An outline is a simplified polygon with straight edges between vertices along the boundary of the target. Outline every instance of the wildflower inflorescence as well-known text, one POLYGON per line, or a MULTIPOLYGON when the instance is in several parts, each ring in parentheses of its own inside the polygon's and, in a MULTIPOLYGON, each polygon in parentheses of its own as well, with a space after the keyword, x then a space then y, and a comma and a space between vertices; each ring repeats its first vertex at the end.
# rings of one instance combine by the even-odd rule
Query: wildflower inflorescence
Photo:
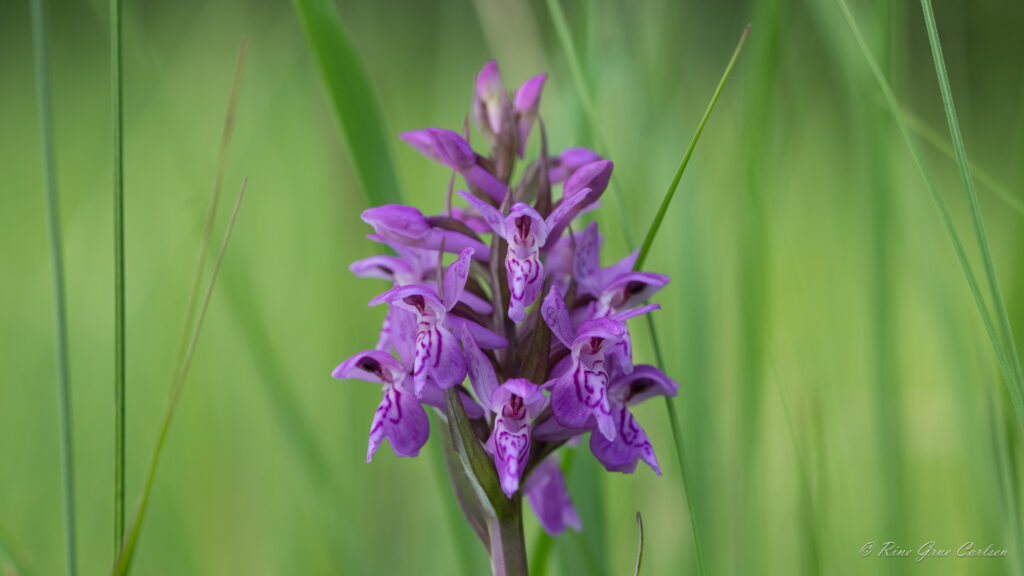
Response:
POLYGON ((541 125, 541 157, 526 166, 516 186, 509 185, 516 160, 523 160, 528 137, 536 122, 545 75, 527 80, 510 98, 495 63, 490 61, 476 78, 472 114, 492 153, 478 156, 463 134, 435 128, 404 133, 400 137, 429 158, 454 170, 464 178, 469 190, 456 192, 468 206, 453 206, 449 188, 446 214, 430 217, 411 206, 387 205, 364 210, 361 218, 375 230, 368 238, 391 247, 396 254, 370 257, 350 265, 356 276, 385 279, 394 285, 369 303, 389 308, 375 349, 354 355, 335 369, 333 377, 381 383, 384 395, 372 420, 367 455, 368 463, 386 437, 397 456, 416 456, 429 438, 430 424, 423 405, 433 406, 450 418, 446 394, 456 392, 476 438, 493 460, 503 495, 515 499, 522 490, 545 530, 552 534, 581 526, 553 451, 587 434, 592 454, 610 471, 632 473, 641 459, 660 475, 654 450, 628 408, 656 395, 675 396, 679 386, 653 365, 634 365, 627 320, 659 308, 646 300, 670 281, 667 276, 634 270, 636 252, 608 267, 600 266, 601 237, 596 221, 574 232, 570 224, 580 215, 596 207, 609 182, 613 164, 586 148, 572 148, 550 157, 541 125), (552 186, 562 185, 561 199, 553 199, 552 186), (447 267, 443 266, 445 252, 457 255, 447 267))

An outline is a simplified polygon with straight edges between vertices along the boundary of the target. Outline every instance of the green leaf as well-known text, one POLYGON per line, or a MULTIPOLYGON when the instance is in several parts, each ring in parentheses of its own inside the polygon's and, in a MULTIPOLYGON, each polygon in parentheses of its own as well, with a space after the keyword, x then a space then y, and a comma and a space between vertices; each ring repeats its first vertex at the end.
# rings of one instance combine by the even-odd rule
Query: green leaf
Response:
POLYGON ((302 24, 308 41, 316 59, 356 176, 368 204, 372 206, 400 202, 400 192, 388 144, 389 132, 386 128, 370 78, 355 47, 342 24, 331 0, 293 0, 293 6, 302 24))

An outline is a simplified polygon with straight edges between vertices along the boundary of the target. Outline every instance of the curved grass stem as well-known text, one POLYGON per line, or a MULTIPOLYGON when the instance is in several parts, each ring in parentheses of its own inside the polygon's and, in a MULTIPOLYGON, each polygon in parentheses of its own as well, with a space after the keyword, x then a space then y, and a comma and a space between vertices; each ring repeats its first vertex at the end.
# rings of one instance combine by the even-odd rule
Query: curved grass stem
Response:
POLYGON ((65 534, 67 552, 67 572, 73 576, 77 567, 73 467, 73 452, 71 438, 71 409, 69 381, 66 306, 63 261, 57 188, 51 98, 46 4, 44 0, 31 0, 31 18, 37 85, 37 101, 40 113, 49 236, 55 329, 57 388, 60 429, 62 483, 64 496, 65 534))
POLYGON ((182 365, 178 368, 172 387, 171 395, 138 501, 130 526, 122 544, 111 573, 115 576, 122 576, 129 573, 134 553, 149 500, 159 461, 171 423, 175 414, 198 339, 213 290, 247 185, 247 178, 239 193, 212 271, 211 276, 188 343, 182 365))

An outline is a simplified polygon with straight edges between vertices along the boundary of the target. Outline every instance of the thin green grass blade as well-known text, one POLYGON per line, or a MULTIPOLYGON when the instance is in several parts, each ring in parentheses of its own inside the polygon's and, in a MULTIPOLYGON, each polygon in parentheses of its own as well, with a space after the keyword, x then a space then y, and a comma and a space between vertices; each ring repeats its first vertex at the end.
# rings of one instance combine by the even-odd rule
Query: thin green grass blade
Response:
POLYGON ((44 176, 47 199, 48 221, 55 329, 56 368, 62 462, 61 468, 64 497, 65 535, 67 550, 67 571, 73 576, 76 572, 76 547, 73 460, 71 437, 71 414, 67 342, 67 329, 63 258, 57 188, 53 129, 48 45, 47 16, 45 0, 31 0, 31 20, 37 84, 37 102, 40 114, 42 150, 44 162, 44 176))
POLYGON ((129 528, 114 564, 111 574, 115 576, 122 576, 129 573, 142 524, 147 508, 158 465, 171 423, 176 411, 206 313, 223 259, 245 193, 247 182, 247 178, 239 193, 221 245, 212 272, 188 345, 182 366, 177 370, 171 395, 138 501, 129 528))
POLYGON ((123 172, 123 100, 122 59, 121 0, 110 0, 111 33, 111 91, 113 128, 114 248, 114 405, 115 412, 114 467, 114 553, 115 557, 124 534, 125 462, 125 368, 126 364, 125 343, 124 219, 123 201, 124 197, 123 172))
MULTIPOLYGON (((601 124, 598 122, 596 109, 571 32, 559 0, 546 0, 548 10, 561 45, 565 53, 576 88, 591 130, 593 138, 600 152, 610 154, 601 124)), ((632 227, 627 217, 626 204, 615 172, 613 171, 611 187, 616 200, 617 207, 622 216, 624 240, 631 251, 634 244, 632 227)))
POLYGON ((636 563, 635 565, 634 576, 639 576, 642 564, 644 545, 644 531, 641 513, 637 510, 636 517, 638 532, 638 547, 636 563))
POLYGON ((1016 383, 1016 376, 995 329, 994 321, 983 298, 976 278, 968 260, 960 238, 953 225, 944 201, 939 192, 930 173, 927 169, 900 110, 899 105, 889 84, 873 56, 851 12, 843 0, 836 0, 839 7, 857 43, 880 87, 914 161, 926 185, 944 228, 952 244, 959 264, 962 270, 990 341, 1014 407, 1018 422, 1024 429, 1024 406, 1019 389, 1016 383))
POLYGON ((649 228, 638 255, 634 269, 639 270, 645 261, 655 237, 658 232, 677 189, 679 183, 708 120, 731 73, 751 29, 751 24, 748 24, 743 32, 731 58, 685 153, 675 175, 649 228))
MULTIPOLYGON (((906 108, 901 106, 901 111, 908 126, 914 133, 951 160, 956 160, 956 156, 952 147, 937 130, 924 120, 906 108)), ((986 169, 975 162, 968 161, 968 165, 974 177, 1019 215, 1024 216, 1024 202, 1010 191, 1008 187, 1004 185, 986 169)))
MULTIPOLYGON (((676 191, 698 141, 728 79, 751 29, 749 23, 744 30, 730 60, 688 147, 677 171, 649 228, 633 269, 641 269, 676 191)), ((678 414, 671 398, 666 398, 666 405, 680 469, 683 490, 686 495, 699 575, 704 575, 705 571, 693 499, 689 489, 686 474, 684 444, 678 414)), ((649 315, 645 315, 658 367, 665 367, 659 342, 657 338, 653 318, 649 315)))
POLYGON ((306 36, 317 62, 358 181, 368 204, 372 206, 399 202, 400 192, 388 142, 389 132, 386 128, 370 78, 354 45, 343 26, 331 0, 293 0, 293 6, 303 26, 306 36))
POLYGON ((199 250, 191 284, 184 324, 180 338, 176 367, 181 367, 186 353, 188 335, 192 329, 201 281, 220 197, 227 158, 233 131, 235 113, 244 69, 247 49, 247 40, 243 38, 236 65, 232 88, 224 124, 218 156, 214 183, 211 193, 200 238, 199 250))
POLYGON ((1024 380, 1024 374, 1006 309, 985 228, 959 125, 945 65, 931 1, 921 0, 928 35, 952 142, 962 181, 969 205, 977 241, 982 254, 984 267, 988 280, 995 313, 999 323, 1005 348, 1015 375, 1019 396, 1021 393, 1020 386, 1024 380))

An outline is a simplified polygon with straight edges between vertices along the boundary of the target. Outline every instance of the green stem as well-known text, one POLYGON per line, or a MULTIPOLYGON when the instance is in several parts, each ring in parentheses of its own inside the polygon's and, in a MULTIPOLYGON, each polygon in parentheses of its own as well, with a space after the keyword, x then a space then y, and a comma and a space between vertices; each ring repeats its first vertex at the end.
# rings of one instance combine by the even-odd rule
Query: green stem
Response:
POLYGON ((977 241, 983 257, 983 263, 988 280, 996 316, 999 321, 1004 345, 1013 368, 1019 395, 1024 375, 997 276, 983 220, 961 134, 939 39, 931 1, 921 0, 922 7, 940 89, 956 158, 970 209, 977 241))
MULTIPOLYGON (((683 491, 686 498, 698 570, 698 574, 705 575, 705 570, 695 507, 686 472, 684 441, 676 408, 671 397, 665 397, 666 406, 676 450, 676 454, 680 472, 683 491)), ((652 337, 652 341, 656 361, 658 368, 665 366, 659 341, 652 337)), ((644 315, 647 320, 649 331, 652 336, 655 334, 654 320, 651 314, 644 315)))
POLYGON ((488 520, 488 528, 490 535, 490 547, 492 572, 494 576, 527 576, 528 572, 522 516, 522 508, 521 493, 517 493, 511 501, 512 505, 508 512, 488 520))
POLYGON ((111 88, 113 131, 114 197, 113 201, 114 213, 114 404, 115 411, 114 470, 114 552, 116 556, 124 534, 125 464, 125 424, 126 420, 125 403, 125 370, 126 364, 125 341, 125 303, 123 177, 123 118, 122 97, 123 91, 121 38, 121 0, 110 0, 111 36, 111 88))
POLYGON ((45 0, 31 0, 31 17, 37 84, 37 98, 41 119, 45 182, 47 198, 50 253, 54 307, 56 363, 61 445, 67 555, 67 571, 72 576, 76 573, 76 550, 73 477, 73 459, 71 439, 71 413, 67 345, 67 330, 62 250, 58 201, 51 102, 45 0))

